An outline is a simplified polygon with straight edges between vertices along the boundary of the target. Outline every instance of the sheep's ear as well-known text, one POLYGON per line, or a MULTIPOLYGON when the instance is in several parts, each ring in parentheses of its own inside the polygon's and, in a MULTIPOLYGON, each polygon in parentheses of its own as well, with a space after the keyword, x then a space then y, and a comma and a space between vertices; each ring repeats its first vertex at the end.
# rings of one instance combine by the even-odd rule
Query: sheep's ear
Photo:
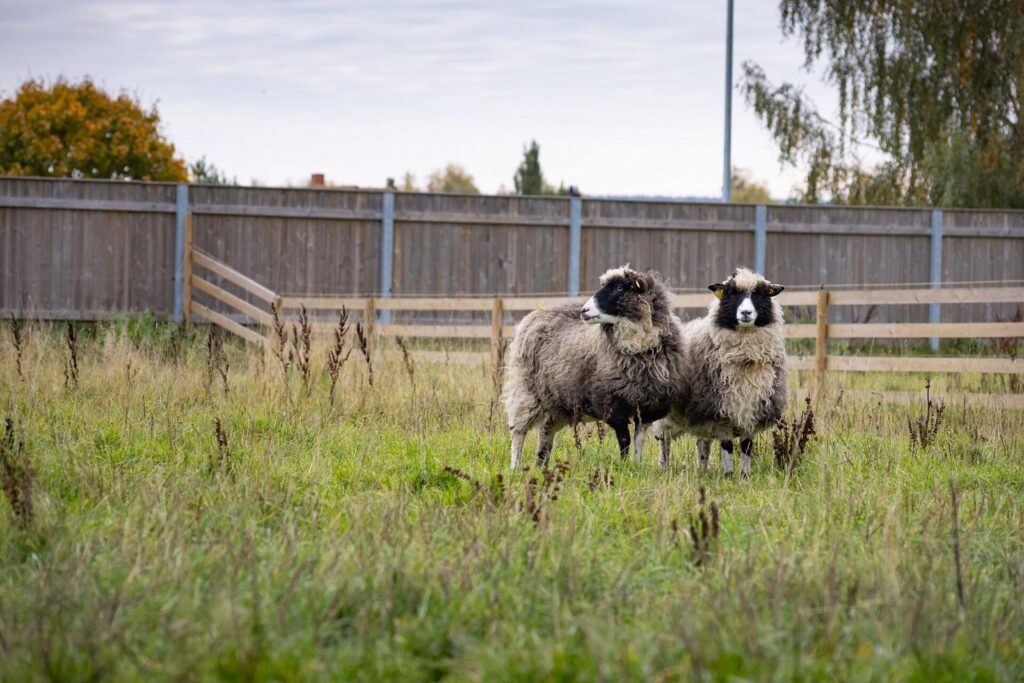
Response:
POLYGON ((768 296, 773 297, 783 292, 785 288, 784 286, 775 284, 770 284, 768 290, 768 296))
POLYGON ((715 284, 708 285, 708 289, 713 292, 716 297, 720 299, 724 297, 726 286, 721 283, 713 283, 715 284))

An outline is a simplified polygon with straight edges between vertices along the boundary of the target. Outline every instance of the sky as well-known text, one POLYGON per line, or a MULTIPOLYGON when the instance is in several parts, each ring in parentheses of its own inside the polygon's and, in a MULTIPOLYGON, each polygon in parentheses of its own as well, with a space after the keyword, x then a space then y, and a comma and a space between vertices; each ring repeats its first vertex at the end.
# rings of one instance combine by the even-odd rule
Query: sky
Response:
MULTIPOLYGON (((722 188, 726 0, 487 1, 475 0, 329 2, 325 0, 230 2, 219 0, 156 0, 152 2, 0 0, 0 95, 9 96, 27 78, 89 77, 111 91, 126 90, 159 109, 165 134, 189 162, 203 156, 243 184, 302 185, 317 171, 333 183, 376 188, 411 171, 422 184, 430 172, 452 162, 467 168, 485 194, 512 188, 512 176, 530 139, 540 143, 542 168, 548 181, 578 186, 584 194, 718 197, 722 188)), ((800 42, 780 35, 777 4, 766 0, 735 0, 734 81, 745 59, 760 63, 773 82, 799 82, 827 116, 835 110, 834 96, 815 74, 804 71, 800 42)), ((799 170, 781 167, 768 133, 734 89, 732 164, 748 170, 778 198, 791 196, 802 175, 799 170)))

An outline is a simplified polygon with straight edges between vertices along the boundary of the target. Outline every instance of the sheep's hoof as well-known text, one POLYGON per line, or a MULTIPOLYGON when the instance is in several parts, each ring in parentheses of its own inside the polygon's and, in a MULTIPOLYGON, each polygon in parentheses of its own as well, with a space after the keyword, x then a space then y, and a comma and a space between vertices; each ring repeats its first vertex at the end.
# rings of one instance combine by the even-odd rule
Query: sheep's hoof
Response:
POLYGON ((735 474, 731 471, 729 471, 724 473, 724 477, 730 479, 732 479, 734 475, 735 474))

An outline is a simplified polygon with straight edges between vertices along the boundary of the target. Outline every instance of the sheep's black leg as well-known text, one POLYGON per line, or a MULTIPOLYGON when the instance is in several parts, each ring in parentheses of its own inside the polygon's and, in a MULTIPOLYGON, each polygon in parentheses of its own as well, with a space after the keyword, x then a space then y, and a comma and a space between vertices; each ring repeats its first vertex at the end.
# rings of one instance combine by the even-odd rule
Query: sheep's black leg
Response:
POLYGON ((620 457, 625 460, 628 455, 630 444, 630 436, 628 426, 628 422, 624 424, 615 424, 611 425, 615 431, 616 439, 620 449, 620 457))
POLYGON ((741 465, 741 477, 748 478, 750 474, 751 457, 753 449, 753 442, 751 438, 743 438, 740 442, 741 454, 742 458, 741 465))
POLYGON ((732 460, 733 448, 733 442, 730 440, 722 440, 721 443, 723 470, 726 477, 731 477, 733 474, 733 464, 732 460))

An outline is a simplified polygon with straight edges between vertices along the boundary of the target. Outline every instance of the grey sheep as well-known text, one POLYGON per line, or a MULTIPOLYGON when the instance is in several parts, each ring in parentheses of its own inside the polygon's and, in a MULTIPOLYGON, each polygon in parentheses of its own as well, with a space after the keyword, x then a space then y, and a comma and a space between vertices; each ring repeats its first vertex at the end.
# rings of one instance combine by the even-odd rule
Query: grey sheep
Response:
POLYGON ((696 436, 698 457, 701 467, 707 467, 712 439, 721 441, 724 474, 732 475, 733 440, 739 438, 742 458, 741 475, 748 478, 754 436, 776 422, 785 410, 787 398, 783 311, 775 298, 784 288, 745 268, 740 268, 727 280, 709 286, 717 298, 710 304, 707 315, 682 325, 686 379, 689 390, 685 400, 673 405, 667 417, 654 424, 654 434, 661 446, 661 465, 668 466, 672 438, 685 432, 696 436))
POLYGON ((514 469, 520 464, 525 436, 533 427, 540 427, 536 459, 541 465, 548 460, 556 433, 571 423, 587 420, 601 420, 613 427, 622 457, 627 455, 630 443, 629 423, 636 424, 636 456, 639 460, 645 426, 666 415, 671 404, 681 400, 678 378, 681 373, 682 347, 678 320, 671 312, 671 294, 655 274, 640 272, 625 266, 607 271, 600 279, 601 287, 583 306, 569 305, 531 312, 518 324, 511 346, 503 396, 511 437, 511 464, 514 469))

